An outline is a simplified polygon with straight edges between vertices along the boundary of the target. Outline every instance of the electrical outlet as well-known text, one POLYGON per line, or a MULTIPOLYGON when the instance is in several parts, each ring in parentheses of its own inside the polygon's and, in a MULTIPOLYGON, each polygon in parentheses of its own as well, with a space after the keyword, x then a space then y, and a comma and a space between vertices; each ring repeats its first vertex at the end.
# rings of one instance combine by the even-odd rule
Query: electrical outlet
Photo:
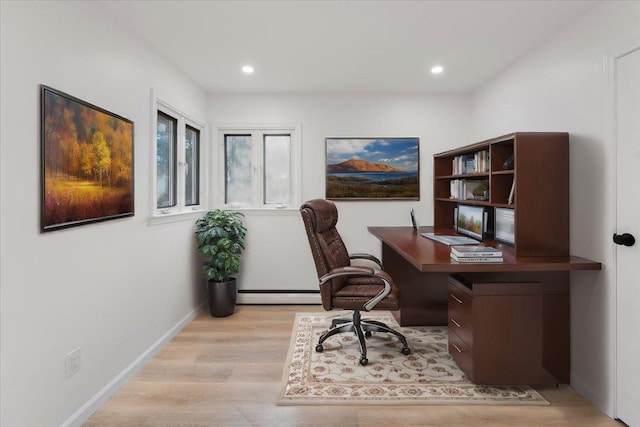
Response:
POLYGON ((66 355, 65 361, 66 369, 66 378, 69 378, 74 375, 80 370, 81 364, 81 349, 82 348, 78 347, 66 355))

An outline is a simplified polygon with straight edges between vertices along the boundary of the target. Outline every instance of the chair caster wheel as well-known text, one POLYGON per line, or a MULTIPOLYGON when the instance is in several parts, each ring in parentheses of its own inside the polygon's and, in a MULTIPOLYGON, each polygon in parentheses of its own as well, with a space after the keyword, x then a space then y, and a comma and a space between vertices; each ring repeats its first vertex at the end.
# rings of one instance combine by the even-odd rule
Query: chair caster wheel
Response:
POLYGON ((315 351, 320 353, 323 352, 323 346, 322 344, 318 344, 317 346, 316 344, 315 351))
POLYGON ((364 333, 365 337, 367 337, 368 338, 372 336, 372 332, 370 331, 365 331, 365 335, 364 333))
POLYGON ((366 366, 368 363, 368 359, 365 357, 361 357, 359 361, 359 362, 362 366, 366 366))
POLYGON ((403 347, 401 351, 403 355, 409 355, 411 352, 410 348, 408 347, 403 347))

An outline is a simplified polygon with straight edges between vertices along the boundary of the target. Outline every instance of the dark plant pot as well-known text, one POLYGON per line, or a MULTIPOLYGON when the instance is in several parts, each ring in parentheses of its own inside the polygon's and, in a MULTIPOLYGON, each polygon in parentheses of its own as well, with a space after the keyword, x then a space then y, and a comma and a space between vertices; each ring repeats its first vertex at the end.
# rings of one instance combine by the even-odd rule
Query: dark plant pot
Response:
POLYGON ((235 309, 237 297, 237 286, 235 277, 228 280, 230 281, 220 282, 208 281, 209 301, 209 305, 211 316, 216 317, 226 317, 232 315, 235 309))

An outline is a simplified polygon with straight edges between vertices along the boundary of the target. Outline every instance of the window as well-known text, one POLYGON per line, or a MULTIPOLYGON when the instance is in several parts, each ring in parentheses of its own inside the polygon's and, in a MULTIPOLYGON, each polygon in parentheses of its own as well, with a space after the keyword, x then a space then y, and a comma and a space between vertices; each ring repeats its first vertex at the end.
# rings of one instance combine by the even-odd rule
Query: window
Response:
POLYGON ((200 210, 201 200, 201 137, 204 127, 176 110, 158 101, 157 106, 156 138, 155 153, 155 194, 154 211, 156 215, 175 214, 200 210))
POLYGON ((185 206, 192 206, 199 205, 200 169, 199 165, 200 163, 200 131, 192 126, 186 125, 185 140, 185 206))
POLYGON ((225 167, 226 171, 225 188, 225 204, 251 204, 253 197, 252 191, 254 178, 252 160, 252 139, 251 135, 225 135, 225 167))
POLYGON ((224 204, 229 207, 238 208, 278 209, 298 206, 299 182, 299 151, 298 133, 296 127, 271 127, 269 128, 228 128, 220 130, 221 150, 221 170, 225 175, 220 179, 223 184, 224 204))
POLYGON ((264 135, 264 166, 265 170, 264 177, 264 204, 290 205, 291 201, 290 182, 291 160, 291 135, 264 135))
POLYGON ((168 208, 176 205, 177 201, 176 186, 177 154, 177 119, 158 111, 157 128, 157 165, 156 169, 157 173, 157 208, 168 208))

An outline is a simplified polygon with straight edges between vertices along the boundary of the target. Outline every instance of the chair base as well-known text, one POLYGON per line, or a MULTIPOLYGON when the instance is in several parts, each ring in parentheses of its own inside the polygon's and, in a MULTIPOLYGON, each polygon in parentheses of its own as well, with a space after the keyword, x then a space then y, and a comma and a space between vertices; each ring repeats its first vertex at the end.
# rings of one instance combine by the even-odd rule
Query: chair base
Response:
POLYGON ((329 337, 342 333, 351 332, 355 332, 358 337, 361 355, 359 362, 363 367, 368 363, 366 343, 365 339, 371 336, 373 332, 382 332, 394 335, 400 340, 403 345, 401 352, 406 355, 410 354, 410 349, 408 346, 405 336, 389 327, 385 323, 373 320, 362 320, 360 310, 354 310, 352 320, 340 319, 334 319, 329 330, 320 337, 315 349, 317 353, 324 350, 322 343, 329 337))

